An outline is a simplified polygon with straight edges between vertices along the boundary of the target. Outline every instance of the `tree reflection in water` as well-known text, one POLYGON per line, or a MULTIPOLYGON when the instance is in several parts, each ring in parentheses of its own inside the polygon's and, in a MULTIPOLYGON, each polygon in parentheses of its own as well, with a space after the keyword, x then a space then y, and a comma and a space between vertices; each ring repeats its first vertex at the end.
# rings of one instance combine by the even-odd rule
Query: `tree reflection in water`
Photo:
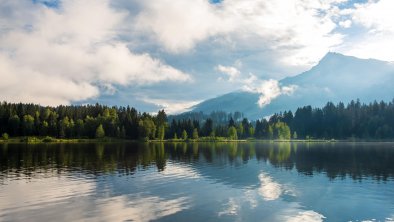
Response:
POLYGON ((378 180, 386 180, 394 177, 394 145, 390 143, 299 143, 277 142, 205 143, 132 143, 68 144, 1 144, 0 168, 2 177, 7 176, 9 171, 14 175, 26 176, 34 176, 35 172, 48 171, 55 171, 60 174, 65 171, 81 170, 88 174, 97 175, 116 171, 123 175, 128 175, 140 170, 156 167, 158 171, 164 171, 167 161, 175 161, 187 164, 192 163, 208 163, 213 166, 233 165, 237 166, 245 164, 252 160, 268 162, 273 166, 287 170, 296 169, 300 174, 311 175, 318 173, 324 173, 331 179, 349 176, 355 180, 361 180, 365 177, 372 177, 378 180))

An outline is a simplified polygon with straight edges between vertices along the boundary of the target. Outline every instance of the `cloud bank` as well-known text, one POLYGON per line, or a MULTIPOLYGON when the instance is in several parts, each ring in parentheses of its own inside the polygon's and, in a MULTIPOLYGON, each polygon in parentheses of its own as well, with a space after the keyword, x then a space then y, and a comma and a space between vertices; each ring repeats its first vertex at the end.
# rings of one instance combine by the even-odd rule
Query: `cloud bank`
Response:
POLYGON ((259 100, 259 106, 265 106, 279 95, 293 92, 295 87, 286 88, 273 81, 306 70, 315 64, 330 50, 364 58, 373 58, 394 61, 394 30, 393 17, 394 3, 389 0, 362 1, 336 0, 319 1, 311 0, 226 0, 213 3, 208 0, 167 0, 155 1, 121 0, 117 1, 105 0, 55 0, 51 1, 31 0, 0 0, 0 100, 15 102, 33 102, 48 105, 66 104, 98 97, 106 93, 114 94, 120 86, 125 86, 130 94, 143 91, 150 98, 158 98, 152 92, 162 91, 161 98, 181 92, 193 89, 192 98, 181 97, 182 101, 195 101, 211 97, 214 90, 221 90, 220 94, 231 88, 246 85, 253 91, 265 96, 259 100), (225 74, 226 86, 218 85, 207 70, 216 65, 216 71, 225 74), (252 87, 246 83, 240 84, 239 78, 252 80, 254 75, 258 81, 252 87), (242 67, 234 65, 228 66, 216 64, 228 64, 232 61, 239 61, 242 67), (242 73, 255 73, 249 77, 242 77, 242 73), (169 82, 175 83, 166 87, 169 82))
POLYGON ((166 113, 171 114, 178 114, 184 112, 190 111, 193 107, 194 106, 198 104, 203 101, 184 101, 165 99, 145 98, 140 99, 145 103, 152 104, 158 107, 158 109, 164 109, 166 113))
POLYGON ((152 34, 160 46, 173 53, 184 53, 193 48, 204 40, 208 40, 232 47, 254 48, 258 45, 265 45, 270 51, 275 51, 282 56, 277 59, 289 65, 308 65, 316 63, 318 58, 324 55, 331 48, 343 42, 343 35, 335 30, 337 26, 335 20, 337 16, 338 6, 347 0, 332 0, 326 1, 304 0, 291 1, 281 0, 270 1, 262 0, 242 0, 222 1, 217 4, 212 4, 206 0, 185 1, 181 0, 164 0, 162 1, 144 1, 140 4, 143 10, 138 16, 138 26, 141 31, 152 34))
POLYGON ((374 1, 370 0, 363 4, 356 4, 354 8, 344 11, 345 14, 349 17, 349 21, 352 21, 353 26, 359 30, 357 37, 350 38, 353 41, 346 42, 340 47, 340 51, 350 55, 356 56, 362 58, 373 58, 388 61, 394 61, 394 40, 393 42, 394 34, 394 14, 392 13, 394 10, 394 2, 389 0, 384 0, 374 1))
POLYGON ((49 105, 68 104, 73 101, 77 101, 95 97, 100 94, 99 85, 110 87, 114 85, 151 84, 163 81, 191 81, 190 75, 170 66, 146 53, 133 53, 128 47, 127 43, 119 38, 125 18, 128 16, 128 12, 111 8, 108 0, 90 0, 82 1, 72 0, 62 1, 59 8, 52 8, 45 5, 28 1, 16 1, 0 0, 0 53, 0 78, 4 81, 0 81, 0 99, 15 102, 31 102, 49 105))

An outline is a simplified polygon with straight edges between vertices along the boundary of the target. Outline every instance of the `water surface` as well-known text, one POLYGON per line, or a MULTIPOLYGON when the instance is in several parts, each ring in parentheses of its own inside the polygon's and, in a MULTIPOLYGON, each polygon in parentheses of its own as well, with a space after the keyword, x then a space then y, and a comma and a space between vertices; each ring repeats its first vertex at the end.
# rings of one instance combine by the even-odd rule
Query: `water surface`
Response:
POLYGON ((394 143, 274 143, 252 142, 250 143, 128 143, 106 144, 41 144, 37 145, 17 144, 0 144, 0 221, 181 221, 394 221, 394 143))

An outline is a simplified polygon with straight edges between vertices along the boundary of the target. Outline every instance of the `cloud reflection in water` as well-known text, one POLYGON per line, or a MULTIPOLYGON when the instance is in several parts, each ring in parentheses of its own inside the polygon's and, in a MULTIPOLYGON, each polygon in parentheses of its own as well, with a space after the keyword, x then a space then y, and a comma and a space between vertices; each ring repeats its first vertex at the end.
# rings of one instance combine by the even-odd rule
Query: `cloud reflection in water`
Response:
POLYGON ((238 211, 240 210, 240 206, 236 199, 231 197, 226 205, 224 210, 220 211, 218 214, 219 217, 223 215, 238 215, 238 211))
POLYGON ((140 222, 156 220, 163 217, 168 216, 189 208, 189 201, 187 198, 183 197, 167 200, 161 198, 156 196, 129 198, 125 196, 117 196, 98 202, 98 210, 100 217, 103 221, 123 221, 128 220, 140 222))
POLYGON ((297 213, 299 214, 292 216, 287 216, 286 222, 322 222, 325 217, 322 215, 314 211, 310 210, 308 211, 302 211, 297 213))
POLYGON ((265 200, 269 201, 278 199, 281 195, 283 191, 282 185, 274 181, 273 181, 272 177, 271 177, 264 173, 260 173, 259 175, 259 179, 261 184, 259 189, 258 190, 259 195, 265 200))

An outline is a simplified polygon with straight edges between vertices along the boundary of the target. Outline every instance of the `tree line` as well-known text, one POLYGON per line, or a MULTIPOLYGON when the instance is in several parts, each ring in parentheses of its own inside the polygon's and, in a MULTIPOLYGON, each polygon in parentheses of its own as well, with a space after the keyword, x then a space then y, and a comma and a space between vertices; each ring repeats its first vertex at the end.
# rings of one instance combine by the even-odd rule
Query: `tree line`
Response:
POLYGON ((60 138, 91 138, 108 136, 113 137, 137 139, 139 134, 139 125, 149 121, 156 121, 156 125, 164 124, 160 117, 162 116, 161 112, 155 117, 145 113, 138 113, 136 109, 128 107, 110 107, 97 104, 95 105, 44 107, 39 105, 18 103, 19 104, 2 102, 0 106, 0 132, 6 133, 13 137, 22 136, 48 136, 60 138))
POLYGON ((322 108, 313 108, 310 106, 299 107, 294 114, 290 111, 272 115, 269 122, 276 122, 280 121, 286 123, 291 129, 292 135, 295 134, 297 138, 346 139, 354 138, 363 139, 394 139, 394 100, 390 102, 379 102, 375 101, 368 104, 363 104, 358 100, 352 101, 346 105, 342 102, 336 104, 329 102, 322 108))
POLYGON ((279 122, 270 124, 266 121, 259 125, 251 122, 240 113, 228 114, 224 112, 213 112, 209 116, 201 113, 195 114, 191 113, 178 116, 174 116, 168 117, 164 110, 160 110, 156 115, 138 112, 135 108, 129 107, 111 107, 99 104, 91 105, 69 106, 45 107, 35 104, 13 103, 4 102, 0 104, 0 132, 3 136, 3 140, 9 137, 34 136, 43 137, 47 136, 59 138, 99 138, 108 137, 130 139, 141 139, 145 140, 154 139, 162 140, 167 139, 176 139, 180 140, 208 138, 229 138, 235 140, 240 139, 244 139, 256 136, 269 139, 277 138, 286 139, 290 139, 290 128, 283 122, 279 122), (200 118, 192 119, 193 116, 200 118))
POLYGON ((394 102, 375 102, 368 104, 361 104, 359 100, 350 102, 345 107, 344 103, 333 104, 329 102, 322 108, 313 108, 309 106, 298 108, 294 114, 290 111, 275 114, 268 118, 264 118, 254 121, 250 121, 238 112, 228 114, 224 112, 214 112, 209 115, 201 113, 190 113, 168 117, 164 110, 160 110, 156 115, 138 112, 134 107, 111 107, 98 104, 92 105, 45 107, 33 104, 14 103, 0 102, 0 132, 4 139, 10 137, 31 136, 65 138, 99 138, 108 137, 130 139, 157 140, 171 139, 180 140, 210 138, 224 138, 233 140, 250 138, 265 139, 307 139, 311 138, 320 139, 344 139, 353 138, 376 139, 385 139, 394 138, 394 102))

